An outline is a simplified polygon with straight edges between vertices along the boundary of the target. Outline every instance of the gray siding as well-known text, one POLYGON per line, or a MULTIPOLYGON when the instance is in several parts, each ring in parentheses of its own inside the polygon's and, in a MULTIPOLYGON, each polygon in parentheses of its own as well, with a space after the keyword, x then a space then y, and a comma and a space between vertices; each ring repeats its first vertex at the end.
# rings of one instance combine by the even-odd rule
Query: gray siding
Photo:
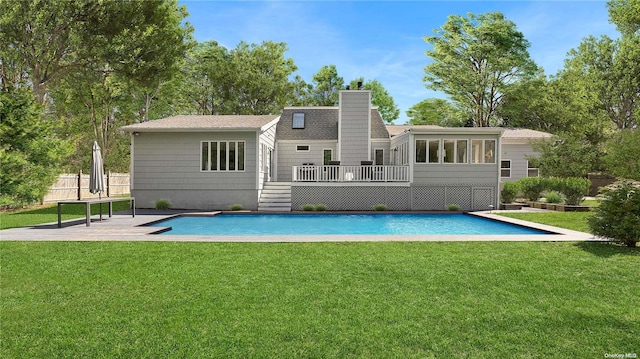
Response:
MULTIPOLYGON (((268 161, 268 154, 262 154, 264 144, 268 150, 269 149, 275 151, 276 123, 274 125, 267 129, 259 136, 259 140, 258 151, 259 151, 258 158, 259 182, 258 186, 261 190, 264 183, 268 178, 268 173, 265 172, 268 171, 268 163, 263 163, 264 159, 268 161)), ((275 162, 275 158, 274 158, 272 162, 275 162)), ((272 154, 275 156, 275 152, 272 154)))
POLYGON ((232 203, 240 203, 248 208, 257 207, 256 161, 256 131, 245 132, 211 133, 205 132, 183 133, 153 133, 145 132, 133 137, 133 163, 132 196, 139 197, 140 206, 149 206, 148 202, 163 198, 170 198, 175 208, 212 209, 222 209, 227 207, 219 207, 223 201, 218 201, 218 197, 229 195, 235 191, 238 199, 232 203), (200 170, 201 141, 213 141, 215 140, 245 141, 245 170, 241 172, 204 172, 200 170), (241 203, 241 199, 254 197, 256 201, 241 203))
MULTIPOLYGON (((413 170, 412 183, 419 185, 438 185, 465 184, 497 186, 499 182, 499 158, 496 158, 496 163, 492 164, 477 164, 471 163, 471 148, 468 146, 468 163, 464 164, 441 163, 437 164, 415 162, 415 140, 419 139, 462 140, 472 140, 481 139, 496 140, 497 150, 500 145, 498 136, 484 135, 467 135, 453 136, 431 135, 413 135, 411 141, 412 152, 409 154, 412 162, 413 170)), ((441 152, 442 150, 442 140, 441 142, 441 152)))
POLYGON ((539 154, 533 150, 531 144, 507 144, 503 142, 501 150, 501 160, 511 160, 511 174, 510 178, 501 178, 502 182, 514 181, 520 178, 527 177, 527 170, 528 162, 526 157, 535 157, 539 154))
POLYGON ((442 185, 449 184, 465 184, 470 183, 477 184, 498 185, 497 165, 493 164, 421 164, 414 164, 413 181, 414 184, 442 185))
POLYGON ((372 141, 371 146, 371 161, 375 161, 375 150, 378 149, 383 149, 384 153, 384 160, 383 164, 385 165, 389 165, 390 163, 390 142, 388 141, 372 141))
POLYGON ((370 91, 341 91, 340 96, 339 132, 340 152, 340 160, 342 165, 360 165, 360 161, 371 160, 369 147, 370 139, 371 118, 370 103, 370 91))
POLYGON ((277 181, 281 181, 288 182, 292 180, 292 166, 299 166, 305 163, 312 163, 315 165, 323 165, 323 149, 332 149, 334 158, 337 158, 336 148, 337 146, 337 141, 312 141, 288 142, 278 141, 277 148, 277 181), (298 145, 308 145, 310 149, 308 152, 295 151, 298 145))

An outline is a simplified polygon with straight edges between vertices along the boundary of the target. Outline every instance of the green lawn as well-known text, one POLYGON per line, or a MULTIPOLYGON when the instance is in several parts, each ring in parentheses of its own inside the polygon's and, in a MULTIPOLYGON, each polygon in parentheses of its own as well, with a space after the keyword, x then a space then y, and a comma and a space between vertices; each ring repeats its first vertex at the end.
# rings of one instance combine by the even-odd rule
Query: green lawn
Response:
MULTIPOLYGON (((57 222, 57 204, 39 208, 22 210, 5 212, 0 213, 0 229, 4 229, 31 226, 44 223, 57 222)), ((84 205, 63 205, 62 212, 62 219, 67 220, 77 218, 84 218, 86 215, 84 205)), ((128 210, 130 205, 129 202, 124 201, 113 203, 113 212, 128 210)), ((93 215, 99 214, 100 204, 91 204, 91 211, 93 215)), ((108 203, 102 203, 102 214, 108 214, 108 203)))
POLYGON ((479 242, 292 243, 288 244, 245 243, 89 242, 0 242, 2 258, 0 289, 0 332, 2 336, 0 358, 104 357, 193 358, 199 357, 262 358, 318 357, 337 358, 427 358, 431 357, 506 358, 554 357, 559 358, 601 358, 606 353, 637 353, 640 328, 639 285, 637 274, 640 263, 640 250, 601 243, 479 242))
POLYGON ((588 218, 592 216, 594 212, 562 212, 550 211, 548 212, 498 212, 499 215, 512 218, 549 225, 574 230, 589 233, 588 218))

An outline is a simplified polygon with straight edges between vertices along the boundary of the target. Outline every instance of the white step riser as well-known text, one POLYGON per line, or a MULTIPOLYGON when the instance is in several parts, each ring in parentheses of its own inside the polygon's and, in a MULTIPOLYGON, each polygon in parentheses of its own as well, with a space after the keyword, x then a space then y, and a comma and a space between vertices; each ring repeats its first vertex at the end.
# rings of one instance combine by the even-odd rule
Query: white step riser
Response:
POLYGON ((262 193, 261 199, 262 198, 291 198, 291 194, 275 193, 262 193))
POLYGON ((258 211, 287 212, 291 212, 291 183, 283 182, 268 182, 270 183, 265 183, 261 194, 258 206, 258 211))

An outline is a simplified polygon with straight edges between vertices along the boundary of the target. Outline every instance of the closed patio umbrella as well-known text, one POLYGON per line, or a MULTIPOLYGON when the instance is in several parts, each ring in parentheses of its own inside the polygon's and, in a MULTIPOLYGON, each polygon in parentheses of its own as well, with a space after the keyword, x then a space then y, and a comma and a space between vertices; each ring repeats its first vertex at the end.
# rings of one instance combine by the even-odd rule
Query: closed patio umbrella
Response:
MULTIPOLYGON (((91 161, 90 176, 89 191, 94 194, 97 193, 99 194, 99 198, 101 198, 101 193, 105 191, 104 174, 103 164, 101 154, 101 150, 97 142, 98 141, 94 141, 91 161)), ((100 205, 100 219, 102 219, 101 203, 100 205)))

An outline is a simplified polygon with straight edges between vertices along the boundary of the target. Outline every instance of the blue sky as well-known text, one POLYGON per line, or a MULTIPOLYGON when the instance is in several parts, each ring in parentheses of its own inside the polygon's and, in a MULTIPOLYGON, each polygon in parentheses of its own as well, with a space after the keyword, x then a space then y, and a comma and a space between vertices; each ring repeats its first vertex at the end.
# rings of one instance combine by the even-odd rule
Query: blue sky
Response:
POLYGON ((549 1, 180 1, 190 12, 188 20, 195 28, 194 37, 200 42, 214 40, 228 48, 234 48, 239 42, 258 43, 267 40, 287 43, 289 50, 285 56, 292 58, 298 67, 297 73, 310 83, 313 75, 324 65, 335 64, 339 74, 347 82, 362 75, 366 80, 378 79, 394 99, 401 111, 400 118, 395 122, 401 124, 407 120, 405 112, 408 108, 426 98, 444 96, 426 89, 423 82, 424 68, 431 60, 424 53, 430 47, 421 37, 428 35, 445 23, 449 14, 481 13, 499 11, 515 24, 531 44, 529 51, 533 60, 545 69, 547 75, 554 74, 562 67, 567 52, 578 45, 588 35, 617 37, 617 30, 608 21, 606 1, 549 1))

